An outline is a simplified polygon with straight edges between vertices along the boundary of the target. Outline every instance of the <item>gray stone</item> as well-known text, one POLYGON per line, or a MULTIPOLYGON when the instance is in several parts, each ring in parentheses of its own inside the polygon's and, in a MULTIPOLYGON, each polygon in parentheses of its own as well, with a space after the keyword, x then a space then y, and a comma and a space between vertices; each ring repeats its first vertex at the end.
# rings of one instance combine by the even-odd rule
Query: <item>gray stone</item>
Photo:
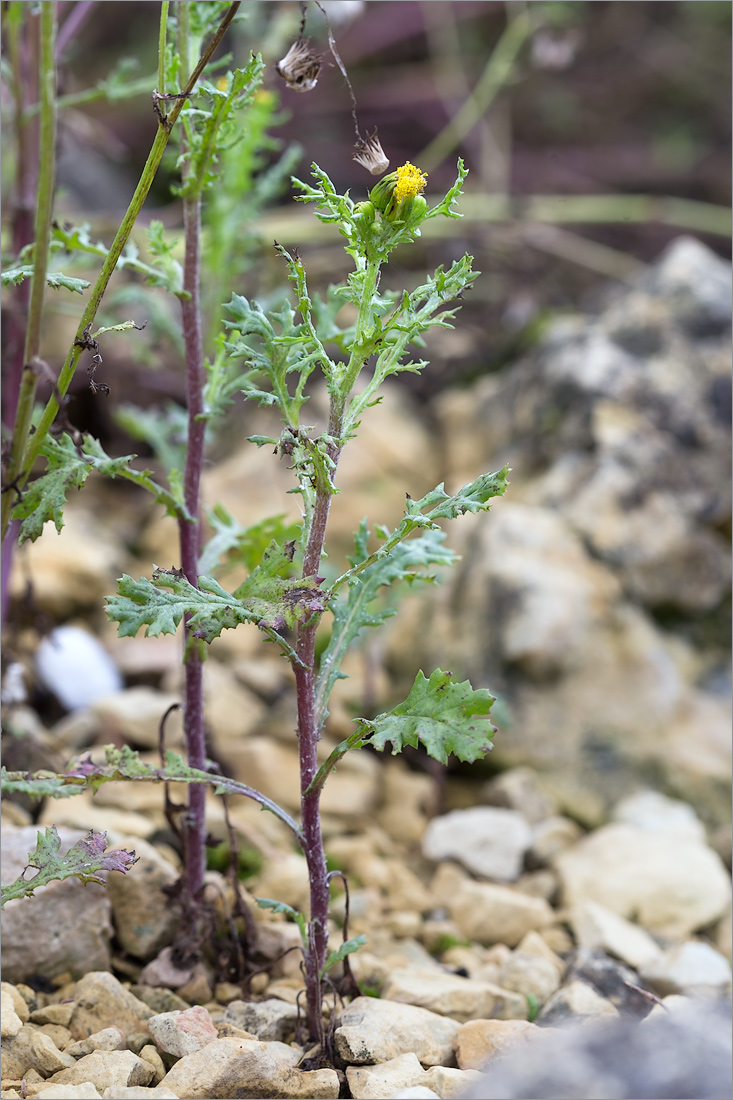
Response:
POLYGON ((423 856, 436 862, 448 859, 457 859, 470 871, 487 878, 503 882, 515 881, 521 872, 524 854, 531 842, 531 829, 524 815, 514 810, 492 807, 475 807, 469 809, 453 811, 429 821, 422 844, 423 856))
POLYGON ((64 1052, 76 1058, 89 1054, 96 1050, 107 1050, 126 1049, 125 1038, 118 1027, 107 1027, 82 1040, 68 1043, 64 1048, 64 1052))
POLYGON ((334 1038, 335 1048, 345 1063, 356 1064, 386 1062, 407 1053, 413 1052, 423 1066, 446 1065, 452 1060, 453 1041, 460 1027, 458 1021, 413 1005, 382 999, 359 997, 342 1010, 334 1038))
POLYGON ((632 1020, 602 1020, 553 1035, 552 1040, 524 1048, 492 1065, 475 1088, 468 1093, 468 1100, 556 1100, 559 1096, 567 1100, 638 1100, 643 1097, 663 1097, 667 1100, 719 1100, 732 1094, 730 1044, 731 1022, 730 1011, 713 1011, 698 1003, 679 1013, 665 1015, 640 1025, 632 1020))

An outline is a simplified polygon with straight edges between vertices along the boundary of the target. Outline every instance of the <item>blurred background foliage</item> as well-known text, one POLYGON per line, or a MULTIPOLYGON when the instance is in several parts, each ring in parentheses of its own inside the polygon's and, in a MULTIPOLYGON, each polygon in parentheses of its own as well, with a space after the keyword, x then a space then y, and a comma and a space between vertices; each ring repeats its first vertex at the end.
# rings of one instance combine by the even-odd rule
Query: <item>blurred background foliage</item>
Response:
MULTIPOLYGON (((430 223, 420 243, 397 254, 389 285, 416 285, 428 269, 471 251, 482 274, 466 301, 455 332, 436 331, 429 341, 430 371, 401 380, 423 402, 447 386, 468 384, 532 346, 549 314, 588 307, 608 281, 633 279, 680 232, 692 232, 723 256, 730 250, 730 2, 676 2, 498 2, 494 0, 341 0, 324 4, 355 93, 362 133, 377 128, 393 169, 408 160, 429 171, 428 196, 442 194, 454 179, 459 154, 471 168, 461 221, 430 223)), ((221 69, 245 64, 251 50, 261 51, 268 66, 257 125, 270 125, 272 139, 254 161, 241 145, 232 154, 228 188, 214 187, 209 205, 205 282, 215 332, 219 305, 233 292, 267 297, 285 282, 271 240, 300 247, 314 288, 336 280, 350 269, 338 235, 291 199, 290 172, 306 178, 313 160, 356 199, 363 196, 374 181, 352 160, 354 132, 348 89, 328 49, 326 24, 315 3, 308 4, 306 33, 324 61, 317 87, 308 95, 293 94, 278 77, 274 67, 297 35, 300 12, 297 2, 245 3, 224 47, 233 57, 221 69), (267 212, 253 214, 248 177, 266 170, 267 212), (216 244, 233 236, 242 244, 237 264, 223 273, 216 244)), ((65 45, 58 81, 65 108, 60 114, 57 219, 91 224, 92 237, 110 241, 139 175, 156 129, 149 94, 155 85, 158 3, 60 3, 61 25, 78 9, 76 30, 65 45)), ((122 338, 107 349, 105 376, 114 375, 112 403, 92 396, 85 376, 72 389, 71 420, 109 444, 120 431, 111 414, 112 404, 182 400, 183 373, 174 324, 177 302, 121 272, 104 304, 104 324, 129 316, 152 321, 145 337, 122 338)), ((182 223, 180 201, 173 192, 176 153, 172 150, 151 192, 142 222, 160 219, 175 239, 182 223)), ((79 301, 64 292, 49 296, 55 320, 46 339, 49 362, 60 362, 79 301)), ((6 96, 3 186, 6 196, 12 187, 12 137, 6 96)), ((135 237, 144 249, 143 224, 135 237)))

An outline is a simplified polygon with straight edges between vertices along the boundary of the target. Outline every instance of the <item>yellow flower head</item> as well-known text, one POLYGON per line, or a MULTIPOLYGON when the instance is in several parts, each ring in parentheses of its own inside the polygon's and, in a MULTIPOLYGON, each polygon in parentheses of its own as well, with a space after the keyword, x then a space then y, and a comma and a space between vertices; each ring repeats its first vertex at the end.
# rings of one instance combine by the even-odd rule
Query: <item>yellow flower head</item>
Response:
POLYGON ((401 167, 396 170, 396 179, 394 194, 397 203, 401 203, 422 193, 426 185, 427 175, 408 161, 401 167))
POLYGON ((216 86, 219 91, 227 91, 229 87, 229 78, 226 76, 222 76, 218 78, 216 86))

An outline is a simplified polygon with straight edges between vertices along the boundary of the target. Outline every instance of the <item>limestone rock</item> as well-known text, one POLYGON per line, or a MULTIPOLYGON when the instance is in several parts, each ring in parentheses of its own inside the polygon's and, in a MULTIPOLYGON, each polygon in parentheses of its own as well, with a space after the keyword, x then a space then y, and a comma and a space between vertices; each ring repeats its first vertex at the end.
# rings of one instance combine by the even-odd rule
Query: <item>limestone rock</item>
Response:
MULTIPOLYGON (((96 1050, 108 1050, 125 1049, 125 1038, 118 1027, 107 1027, 91 1035, 86 1039, 68 1043, 64 1050, 68 1054, 76 1058, 89 1054, 96 1050)), ((75 1006, 71 1005, 72 1011, 75 1006)))
POLYGON ((177 1058, 196 1052, 212 1041, 218 1039, 218 1034, 209 1014, 202 1006, 196 1005, 184 1011, 159 1014, 151 1017, 148 1022, 149 1031, 159 1049, 177 1058))
POLYGON ((427 1087, 433 1089, 442 1100, 451 1100, 455 1098, 464 1097, 467 1089, 478 1082, 481 1074, 469 1070, 440 1066, 434 1066, 427 1069, 424 1080, 427 1087))
POLYGON ((103 1100, 148 1100, 178 1100, 178 1095, 165 1087, 153 1087, 129 1086, 116 1089, 107 1088, 103 1094, 103 1100))
POLYGON ((515 767, 500 773, 489 780, 483 785, 479 794, 479 800, 484 803, 521 812, 531 825, 535 826, 552 816, 556 811, 554 801, 546 794, 538 780, 538 774, 534 769, 527 767, 515 767))
MULTIPOLYGON (((110 966, 111 908, 105 888, 95 883, 84 885, 75 878, 50 883, 31 897, 8 902, 3 911, 3 934, 0 943, 0 957, 4 978, 10 982, 21 982, 37 973, 51 978, 68 971, 76 977, 91 968, 105 969, 110 966)), ((27 865, 27 856, 37 845, 38 828, 31 826, 23 827, 5 826, 2 831, 2 881, 13 882, 27 865)), ((61 854, 65 853, 86 833, 59 826, 58 833, 61 840, 61 854)))
POLYGON ((469 809, 453 811, 435 818, 428 825, 422 844, 423 856, 436 862, 448 859, 457 859, 469 870, 478 875, 501 882, 514 882, 521 872, 524 854, 531 842, 531 829, 524 815, 515 810, 492 807, 474 807, 469 809))
POLYGON ((551 862, 561 851, 574 845, 584 833, 576 822, 564 816, 556 815, 547 818, 534 827, 529 853, 531 865, 545 865, 551 862))
POLYGON ((698 941, 688 941, 661 952, 640 969, 641 977, 661 996, 677 993, 697 997, 722 997, 730 994, 731 982, 730 961, 708 944, 698 941))
POLYGON ((431 883, 431 890, 438 903, 445 906, 461 932, 467 939, 484 944, 502 943, 512 947, 516 946, 527 932, 544 928, 554 922, 553 910, 544 899, 532 897, 506 886, 475 882, 448 864, 441 864, 431 883))
POLYGON ((297 1010, 294 1006, 272 997, 261 1001, 251 1001, 233 1000, 227 1007, 224 1017, 224 1023, 232 1025, 250 1033, 261 1041, 288 1041, 294 1034, 297 1017, 297 1010))
POLYGON ((0 993, 0 1037, 5 1038, 12 1038, 18 1034, 23 1026, 23 1022, 17 1014, 11 994, 3 989, 0 993))
POLYGON ((173 939, 178 922, 177 909, 163 891, 177 880, 179 874, 172 865, 154 846, 139 838, 130 838, 128 846, 134 849, 139 861, 124 875, 110 875, 107 884, 117 937, 124 949, 135 958, 146 961, 173 939))
POLYGON ((688 839, 645 831, 623 823, 612 823, 584 838, 573 848, 560 854, 554 863, 562 882, 564 904, 570 907, 584 900, 596 901, 624 917, 635 915, 642 926, 651 932, 671 938, 682 938, 716 920, 726 911, 731 895, 729 876, 718 855, 705 845, 688 839))
POLYGON ((30 1015, 30 1009, 28 1003, 24 998, 20 990, 13 984, 7 981, 2 981, 0 984, 0 992, 9 996, 11 1000, 14 1010, 22 1023, 28 1022, 30 1015))
POLYGON ((455 1036, 454 1047, 459 1068, 479 1070, 493 1059, 504 1056, 519 1047, 523 1047, 538 1036, 542 1036, 543 1032, 536 1024, 521 1020, 503 1020, 475 1019, 463 1024, 455 1036))
POLYGON ((344 1062, 352 1064, 369 1064, 387 1062, 411 1051, 423 1066, 446 1065, 451 1061, 453 1039, 460 1027, 458 1021, 414 1005, 369 997, 359 997, 342 1010, 334 1038, 336 1050, 344 1062))
POLYGON ((532 996, 539 1004, 543 1004, 560 987, 560 978, 556 964, 552 961, 538 954, 525 953, 517 949, 499 966, 496 983, 503 988, 528 996, 532 996))
POLYGON ((414 1053, 406 1053, 383 1063, 367 1066, 347 1066, 346 1073, 349 1089, 354 1100, 382 1100, 387 1096, 392 1096, 400 1091, 425 1084, 426 1072, 414 1053))
POLYGON ((69 1026, 72 1033, 76 1039, 83 1039, 107 1027, 114 1026, 127 1035, 145 1030, 147 1020, 154 1015, 154 1011, 135 997, 109 972, 89 972, 77 983, 75 994, 75 1007, 69 1026))
POLYGON ((689 803, 667 797, 658 791, 646 789, 637 791, 619 801, 613 808, 611 816, 613 820, 634 826, 646 832, 662 833, 669 837, 674 835, 691 841, 706 842, 705 827, 689 803))
POLYGON ((55 1074, 52 1083, 64 1085, 77 1085, 89 1081, 101 1092, 110 1087, 115 1088, 133 1085, 147 1085, 153 1076, 153 1068, 130 1050, 106 1051, 97 1050, 79 1059, 72 1067, 55 1074))
POLYGON ((595 901, 585 900, 573 905, 569 912, 569 919, 578 945, 592 949, 601 949, 622 960, 635 968, 643 967, 659 957, 661 949, 654 939, 642 928, 595 901))
MULTIPOLYGON (((46 1086, 39 1091, 35 1093, 35 1097, 41 1100, 100 1100, 101 1094, 90 1081, 75 1085, 71 1084, 60 1085, 56 1084, 46 1086)), ((115 1097, 124 1095, 121 1090, 113 1090, 115 1097)))
POLYGON ((199 1051, 181 1058, 163 1078, 161 1085, 169 1088, 178 1096, 193 1100, 206 1098, 227 1100, 236 1093, 265 1096, 280 1100, 335 1100, 339 1094, 339 1079, 334 1070, 301 1071, 284 1060, 284 1051, 298 1057, 297 1053, 280 1044, 230 1038, 222 1038, 209 1043, 199 1051))
POLYGON ((527 1019, 527 999, 522 995, 502 988, 489 982, 462 977, 441 971, 435 968, 429 970, 413 967, 392 971, 382 990, 382 998, 419 1006, 461 1022, 476 1018, 527 1019))
MULTIPOLYGON (((161 692, 143 685, 123 690, 96 700, 91 708, 101 724, 103 741, 122 740, 137 748, 158 749, 160 720, 171 705, 180 702, 180 697, 175 694, 161 692)), ((182 712, 178 709, 171 712, 166 722, 166 747, 177 748, 183 744, 182 712)))
POLYGON ((602 1016, 618 1016, 618 1012, 611 1001, 597 993, 593 987, 582 981, 576 980, 568 983, 559 989, 543 1006, 537 1018, 540 1025, 555 1027, 570 1022, 576 1022, 587 1017, 602 1016))
POLYGON ((54 629, 40 644, 35 656, 36 670, 43 683, 67 710, 71 711, 87 707, 99 697, 122 690, 122 678, 114 662, 100 642, 89 632, 77 626, 65 625, 54 629))

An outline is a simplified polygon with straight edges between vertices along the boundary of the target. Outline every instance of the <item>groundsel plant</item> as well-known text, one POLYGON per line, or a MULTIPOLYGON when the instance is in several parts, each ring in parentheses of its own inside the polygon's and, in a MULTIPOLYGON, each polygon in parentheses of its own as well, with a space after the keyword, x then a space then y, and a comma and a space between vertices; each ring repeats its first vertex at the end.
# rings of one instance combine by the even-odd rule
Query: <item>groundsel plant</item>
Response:
MULTIPOLYGON (((349 567, 327 587, 320 572, 340 456, 365 415, 373 415, 383 381, 403 371, 419 371, 427 365, 410 357, 410 350, 432 326, 448 327, 460 296, 476 278, 469 255, 437 271, 415 290, 395 292, 380 288, 380 273, 394 247, 414 240, 424 220, 452 215, 466 171, 460 161, 457 181, 442 201, 431 209, 422 195, 426 177, 409 162, 380 181, 362 203, 338 193, 325 172, 313 165, 314 185, 295 180, 300 201, 314 203, 316 216, 339 230, 355 266, 345 285, 330 288, 324 297, 309 294, 303 258, 276 245, 286 264, 295 302, 270 313, 237 294, 227 304, 228 355, 245 366, 238 384, 246 398, 278 409, 284 426, 279 437, 253 436, 252 442, 288 457, 302 502, 302 522, 297 539, 270 542, 258 563, 234 592, 225 591, 213 576, 200 575, 195 587, 178 571, 157 569, 150 579, 123 577, 107 609, 122 635, 172 633, 186 615, 193 644, 209 643, 224 630, 246 623, 259 628, 290 662, 296 683, 301 792, 301 823, 288 822, 307 860, 310 883, 309 921, 301 920, 306 981, 307 1021, 312 1039, 323 1043, 322 1003, 323 981, 329 968, 360 944, 355 940, 328 954, 329 881, 323 845, 319 805, 326 778, 347 751, 369 745, 378 750, 420 746, 444 765, 452 753, 465 762, 477 760, 488 750, 494 730, 488 719, 493 700, 489 691, 454 682, 449 672, 418 673, 407 699, 387 713, 357 721, 355 730, 319 765, 318 744, 328 717, 328 700, 348 648, 364 628, 380 625, 389 613, 375 602, 382 587, 414 579, 454 560, 437 521, 489 509, 491 499, 505 491, 508 469, 484 475, 452 495, 441 484, 417 501, 408 496, 404 516, 393 531, 378 525, 373 538, 364 520, 358 531, 349 567), (325 379, 330 406, 326 430, 317 434, 300 419, 312 375, 325 379), (318 661, 315 634, 325 614, 330 620, 330 638, 318 661), (337 318, 345 301, 356 307, 356 319, 342 328, 337 318), (338 359, 326 352, 326 343, 339 349, 338 359)), ((243 541, 252 538, 247 529, 236 536, 243 541)))

